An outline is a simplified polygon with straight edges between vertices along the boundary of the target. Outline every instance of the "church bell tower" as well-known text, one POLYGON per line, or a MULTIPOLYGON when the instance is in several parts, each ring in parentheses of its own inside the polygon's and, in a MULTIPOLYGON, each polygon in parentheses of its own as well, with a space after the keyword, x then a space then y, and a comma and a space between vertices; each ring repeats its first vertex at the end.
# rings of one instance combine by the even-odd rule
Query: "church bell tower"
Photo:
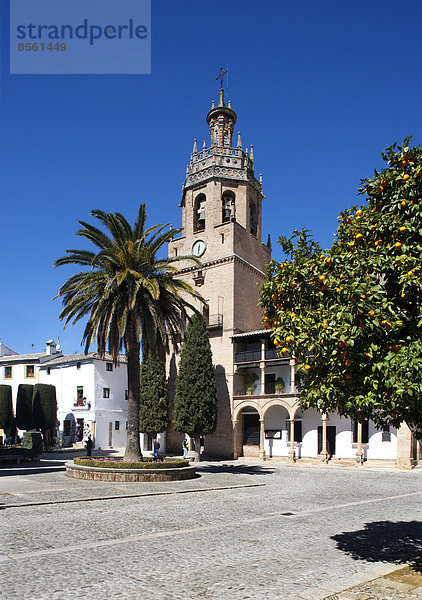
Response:
MULTIPOLYGON (((229 457, 233 455, 233 436, 232 411, 234 360, 231 335, 262 328, 262 310, 258 305, 260 284, 264 281, 266 267, 271 258, 271 247, 261 242, 261 219, 263 195, 261 177, 259 181, 254 176, 254 154, 252 145, 243 150, 240 131, 235 146, 232 142, 237 116, 230 103, 226 107, 223 88, 221 84, 218 105, 213 104, 206 117, 210 135, 208 148, 205 140, 200 150, 195 139, 182 192, 182 236, 169 243, 169 257, 193 254, 201 260, 201 267, 188 265, 177 274, 199 290, 208 303, 208 309, 203 311, 207 322, 215 369, 219 404, 218 424, 216 433, 206 437, 205 452, 214 456, 229 457)), ((179 442, 175 433, 169 430, 167 438, 168 449, 177 451, 179 442)), ((173 392, 174 374, 170 373, 169 387, 170 397, 173 392)))

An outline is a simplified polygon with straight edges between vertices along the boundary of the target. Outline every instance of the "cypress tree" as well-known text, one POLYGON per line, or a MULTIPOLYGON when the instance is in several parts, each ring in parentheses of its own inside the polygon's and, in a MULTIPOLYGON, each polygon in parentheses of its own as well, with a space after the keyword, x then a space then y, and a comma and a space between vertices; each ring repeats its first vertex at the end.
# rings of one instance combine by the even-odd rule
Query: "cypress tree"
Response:
POLYGON ((19 429, 28 431, 33 428, 32 409, 32 405, 34 385, 30 384, 20 384, 18 388, 16 403, 16 424, 19 429))
POLYGON ((0 385, 0 428, 6 430, 10 429, 13 424, 13 415, 12 392, 12 387, 9 385, 0 385))
POLYGON ((158 433, 166 430, 169 423, 168 413, 169 409, 166 380, 165 365, 164 361, 158 357, 156 353, 150 351, 141 366, 141 383, 140 396, 139 429, 140 431, 154 436, 158 433))
POLYGON ((34 386, 32 406, 33 418, 33 424, 36 429, 47 430, 54 429, 57 417, 57 411, 56 390, 54 385, 44 384, 35 384, 34 386))
POLYGON ((184 343, 182 347, 178 373, 176 379, 176 387, 174 405, 174 424, 175 430, 181 433, 185 433, 194 438, 197 457, 199 460, 200 436, 214 432, 217 424, 217 394, 214 371, 212 360, 212 354, 204 318, 195 313, 191 318, 186 331, 184 343))

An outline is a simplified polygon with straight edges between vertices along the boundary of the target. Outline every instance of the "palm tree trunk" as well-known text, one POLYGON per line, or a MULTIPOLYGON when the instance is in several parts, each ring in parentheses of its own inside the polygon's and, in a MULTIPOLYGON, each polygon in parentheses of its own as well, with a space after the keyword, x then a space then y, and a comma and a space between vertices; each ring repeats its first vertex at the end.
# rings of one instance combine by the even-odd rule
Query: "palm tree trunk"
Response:
POLYGON ((131 462, 143 461, 140 447, 139 434, 139 411, 140 389, 140 343, 137 325, 135 319, 128 317, 128 325, 125 337, 125 343, 127 355, 128 396, 128 416, 127 437, 124 461, 131 462))

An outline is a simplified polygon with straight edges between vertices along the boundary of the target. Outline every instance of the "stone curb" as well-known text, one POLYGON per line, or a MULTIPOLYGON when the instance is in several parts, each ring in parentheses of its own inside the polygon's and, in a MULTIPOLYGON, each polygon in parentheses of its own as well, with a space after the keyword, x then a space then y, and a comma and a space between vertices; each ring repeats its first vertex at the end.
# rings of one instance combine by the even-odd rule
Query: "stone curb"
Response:
POLYGON ((171 490, 151 492, 145 492, 136 494, 116 495, 93 497, 74 498, 63 500, 56 500, 10 504, 0 506, 0 510, 25 507, 49 505, 83 502, 88 502, 106 500, 122 499, 143 497, 160 496, 204 492, 245 488, 266 486, 266 483, 255 483, 253 484, 242 484, 227 486, 223 486, 200 488, 191 488, 183 490, 171 490))

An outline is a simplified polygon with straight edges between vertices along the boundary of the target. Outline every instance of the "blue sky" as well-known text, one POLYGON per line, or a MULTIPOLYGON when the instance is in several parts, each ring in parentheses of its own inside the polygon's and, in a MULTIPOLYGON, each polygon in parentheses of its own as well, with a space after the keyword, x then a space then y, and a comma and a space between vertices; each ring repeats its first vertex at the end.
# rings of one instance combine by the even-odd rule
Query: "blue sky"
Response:
POLYGON ((8 30, 8 1, 1 0, 0 180, 2 269, 0 303, 0 341, 19 352, 42 351, 46 339, 59 337, 64 353, 79 351, 82 327, 65 328, 59 323, 60 301, 51 302, 62 282, 74 271, 70 268, 53 269, 53 261, 64 254, 65 248, 80 247, 82 240, 75 238, 77 219, 89 219, 90 209, 119 210, 132 220, 141 201, 147 204, 150 224, 162 222, 181 223, 180 192, 194 138, 209 140, 205 116, 218 92, 216 77, 222 65, 230 64, 229 95, 238 117, 236 131, 241 130, 244 145, 254 144, 256 175, 264 174, 263 240, 271 233, 275 257, 281 256, 275 240, 296 228, 307 227, 324 246, 330 245, 339 211, 357 202, 356 193, 360 180, 382 166, 381 151, 393 142, 413 133, 415 144, 421 144, 421 63, 420 30, 422 7, 420 1, 356 1, 280 0, 213 2, 152 0, 152 74, 146 75, 9 75, 8 30))

